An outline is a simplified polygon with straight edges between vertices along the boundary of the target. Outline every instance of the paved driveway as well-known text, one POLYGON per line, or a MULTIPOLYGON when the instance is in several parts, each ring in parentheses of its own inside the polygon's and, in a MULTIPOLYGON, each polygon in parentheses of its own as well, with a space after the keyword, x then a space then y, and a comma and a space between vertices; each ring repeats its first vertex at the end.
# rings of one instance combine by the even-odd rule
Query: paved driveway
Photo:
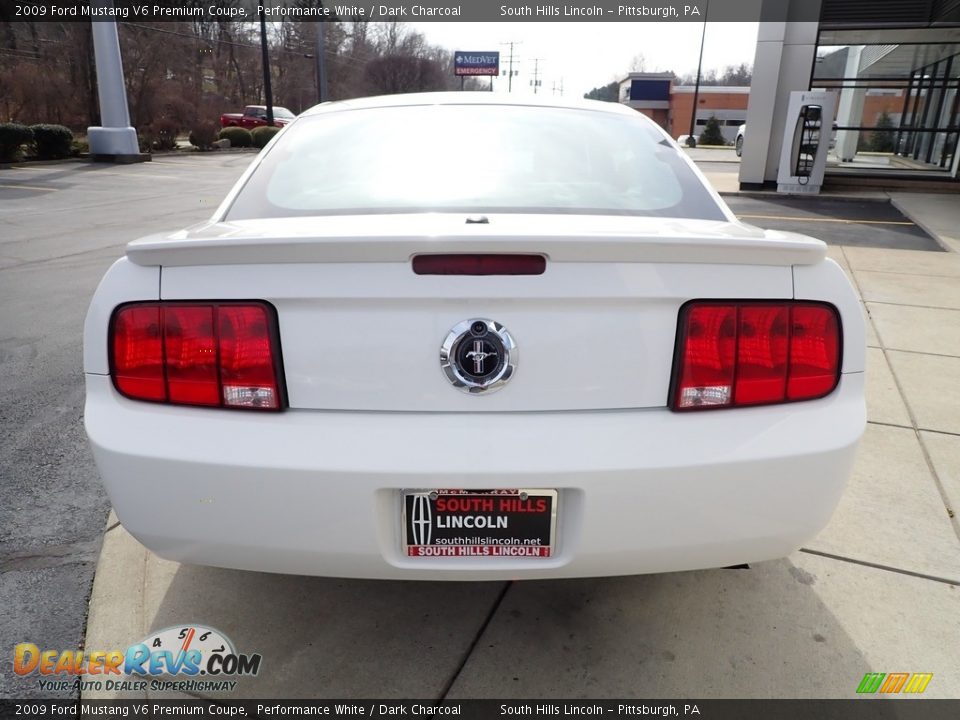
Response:
MULTIPOLYGON (((82 645, 90 590, 108 504, 97 477, 82 428, 83 384, 81 349, 83 321, 91 295, 104 272, 123 251, 124 244, 138 236, 205 219, 252 157, 248 153, 184 158, 160 158, 149 164, 124 166, 63 163, 0 171, 0 395, 0 558, 0 636, 10 642, 30 639, 50 648, 73 649, 82 645)), ((23 696, 25 687, 9 672, 9 658, 0 665, 0 696, 23 696)))
POLYGON ((886 200, 858 200, 817 197, 776 196, 772 195, 763 197, 735 195, 724 198, 737 217, 747 223, 765 228, 796 232, 814 236, 832 245, 917 250, 939 252, 944 249, 927 233, 899 211, 893 204, 886 200))

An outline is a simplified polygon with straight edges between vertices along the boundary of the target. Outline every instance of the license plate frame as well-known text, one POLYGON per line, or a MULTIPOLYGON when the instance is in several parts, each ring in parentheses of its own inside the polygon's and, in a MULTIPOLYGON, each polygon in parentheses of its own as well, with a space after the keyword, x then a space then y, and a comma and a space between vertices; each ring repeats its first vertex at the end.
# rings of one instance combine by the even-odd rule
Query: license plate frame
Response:
POLYGON ((545 560, 556 556, 556 531, 559 494, 556 489, 518 488, 514 489, 401 489, 401 547, 405 556, 418 559, 469 558, 524 559, 545 560))

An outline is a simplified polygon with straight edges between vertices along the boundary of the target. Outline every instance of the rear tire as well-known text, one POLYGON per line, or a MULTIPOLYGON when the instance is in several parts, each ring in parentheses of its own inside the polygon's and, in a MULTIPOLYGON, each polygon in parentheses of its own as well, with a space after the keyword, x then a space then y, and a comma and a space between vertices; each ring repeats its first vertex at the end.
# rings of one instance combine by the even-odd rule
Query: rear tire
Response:
POLYGON ((735 151, 737 156, 741 158, 742 154, 743 136, 738 136, 736 140, 735 147, 735 151))

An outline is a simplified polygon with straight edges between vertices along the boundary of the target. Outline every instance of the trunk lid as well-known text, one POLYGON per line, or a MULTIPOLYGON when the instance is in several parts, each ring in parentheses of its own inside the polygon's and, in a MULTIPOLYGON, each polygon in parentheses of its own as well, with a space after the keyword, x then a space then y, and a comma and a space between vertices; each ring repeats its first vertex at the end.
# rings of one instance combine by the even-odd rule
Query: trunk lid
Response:
POLYGON ((792 265, 817 263, 825 256, 825 245, 809 238, 765 231, 736 223, 649 218, 562 216, 489 216, 486 223, 466 224, 464 215, 390 215, 359 218, 333 217, 210 223, 164 238, 149 238, 130 244, 127 255, 136 263, 162 266, 161 299, 263 299, 277 307, 287 389, 291 408, 322 410, 477 412, 589 410, 663 407, 667 402, 679 307, 692 298, 792 298, 792 265), (440 348, 453 326, 476 317, 504 325, 517 343, 515 376, 498 392, 470 395, 452 386, 441 368, 440 348), (412 255, 434 253, 537 253, 547 256, 547 271, 537 276, 420 276, 411 271, 412 255))

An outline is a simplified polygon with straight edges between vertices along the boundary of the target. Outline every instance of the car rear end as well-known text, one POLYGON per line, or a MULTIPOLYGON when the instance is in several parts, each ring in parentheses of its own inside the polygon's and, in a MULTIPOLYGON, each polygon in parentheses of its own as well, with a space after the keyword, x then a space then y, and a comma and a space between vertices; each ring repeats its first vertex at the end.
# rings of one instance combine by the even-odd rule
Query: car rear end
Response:
POLYGON ((103 280, 90 309, 85 332, 86 426, 103 480, 124 526, 154 552, 173 560, 246 569, 346 577, 473 580, 614 575, 714 567, 782 557, 824 527, 843 489, 864 424, 864 330, 859 304, 846 278, 818 241, 736 224, 717 197, 703 190, 704 218, 543 210, 474 213, 440 207, 431 212, 283 213, 237 205, 262 171, 266 184, 253 198, 289 197, 289 180, 280 163, 249 171, 212 222, 188 232, 134 242, 103 280), (488 383, 480 375, 481 355, 507 354, 511 371, 488 383))

